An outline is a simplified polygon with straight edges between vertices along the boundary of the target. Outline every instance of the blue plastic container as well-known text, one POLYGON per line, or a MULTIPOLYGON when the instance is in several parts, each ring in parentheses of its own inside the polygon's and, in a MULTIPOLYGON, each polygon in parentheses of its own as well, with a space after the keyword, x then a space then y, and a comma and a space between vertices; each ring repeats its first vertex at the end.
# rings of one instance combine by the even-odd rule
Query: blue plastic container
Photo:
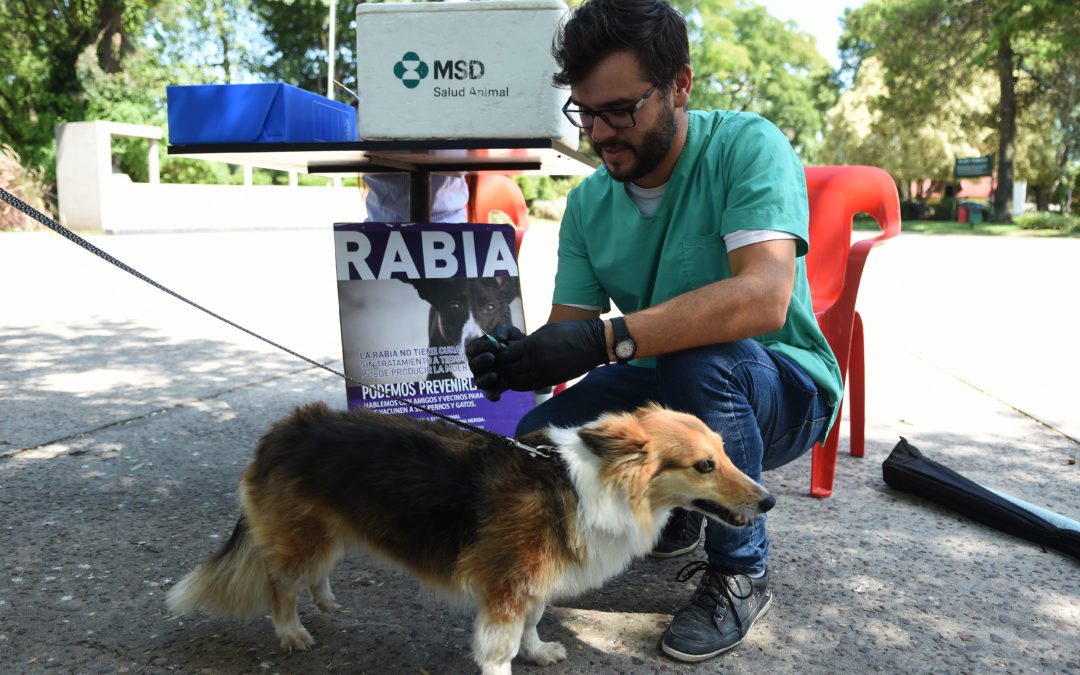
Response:
POLYGON ((350 106, 283 83, 167 86, 167 106, 170 144, 279 143, 329 142, 355 141, 356 110, 350 106))

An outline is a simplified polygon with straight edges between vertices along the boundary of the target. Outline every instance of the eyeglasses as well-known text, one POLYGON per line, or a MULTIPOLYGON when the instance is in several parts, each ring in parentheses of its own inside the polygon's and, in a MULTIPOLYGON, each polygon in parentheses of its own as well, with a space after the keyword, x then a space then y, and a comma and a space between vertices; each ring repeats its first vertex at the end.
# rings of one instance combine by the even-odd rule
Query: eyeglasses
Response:
POLYGON ((654 84, 633 107, 622 109, 615 109, 600 111, 594 111, 586 109, 569 107, 573 102, 572 98, 568 98, 562 109, 563 113, 574 126, 585 129, 593 129, 596 117, 601 118, 609 127, 617 129, 635 127, 634 113, 644 106, 647 101, 656 89, 654 84))

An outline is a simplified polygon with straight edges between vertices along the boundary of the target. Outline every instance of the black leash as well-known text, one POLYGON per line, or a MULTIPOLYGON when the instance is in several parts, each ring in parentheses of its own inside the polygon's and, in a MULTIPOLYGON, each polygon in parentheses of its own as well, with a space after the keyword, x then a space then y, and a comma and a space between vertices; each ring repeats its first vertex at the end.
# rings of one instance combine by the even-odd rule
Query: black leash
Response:
POLYGON ((4 189, 0 187, 0 199, 4 202, 81 247, 126 272, 183 302, 231 326, 288 354, 358 385, 373 389, 381 395, 412 407, 422 412, 482 435, 493 440, 499 440, 511 447, 516 447, 535 457, 552 458, 551 446, 532 447, 521 443, 515 439, 449 416, 386 392, 375 384, 366 384, 358 379, 290 349, 224 317, 157 282, 131 267, 39 211, 4 189))

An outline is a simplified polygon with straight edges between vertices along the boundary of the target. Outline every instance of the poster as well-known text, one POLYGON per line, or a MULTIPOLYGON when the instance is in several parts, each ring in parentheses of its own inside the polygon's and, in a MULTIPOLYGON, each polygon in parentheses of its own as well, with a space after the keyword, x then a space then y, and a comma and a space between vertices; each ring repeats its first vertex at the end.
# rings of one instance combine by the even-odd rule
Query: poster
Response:
POLYGON ((512 435, 518 420, 536 404, 532 392, 505 392, 499 402, 491 403, 475 385, 464 352, 465 344, 502 323, 510 323, 525 331, 513 226, 493 224, 398 223, 352 223, 334 225, 338 295, 345 373, 363 384, 347 383, 346 392, 350 410, 362 405, 380 413, 405 414, 422 420, 433 417, 393 397, 399 398, 498 433, 512 435))

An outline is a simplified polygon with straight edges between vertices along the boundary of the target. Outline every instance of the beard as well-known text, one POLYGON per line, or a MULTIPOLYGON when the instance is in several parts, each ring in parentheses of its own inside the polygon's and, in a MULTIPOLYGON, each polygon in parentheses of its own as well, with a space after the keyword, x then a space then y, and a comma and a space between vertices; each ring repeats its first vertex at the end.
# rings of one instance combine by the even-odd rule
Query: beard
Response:
POLYGON ((628 151, 634 161, 620 168, 603 160, 609 174, 617 182, 631 182, 645 177, 657 168, 667 155, 671 148, 678 131, 678 126, 673 107, 664 100, 657 122, 654 127, 645 133, 639 144, 635 145, 627 141, 616 139, 599 144, 589 139, 593 149, 599 157, 603 158, 603 149, 623 149, 628 151))

